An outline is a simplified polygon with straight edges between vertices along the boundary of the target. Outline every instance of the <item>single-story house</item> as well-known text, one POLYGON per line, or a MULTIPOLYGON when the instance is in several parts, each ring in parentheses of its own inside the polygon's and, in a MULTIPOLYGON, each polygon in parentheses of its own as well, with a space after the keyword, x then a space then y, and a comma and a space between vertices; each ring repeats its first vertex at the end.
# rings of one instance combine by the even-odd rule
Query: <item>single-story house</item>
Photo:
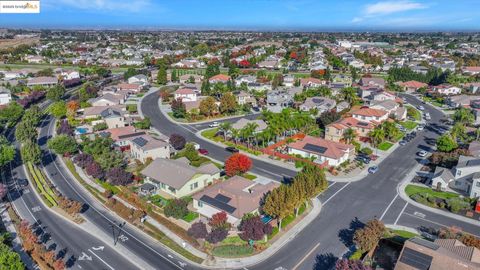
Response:
POLYGON ((220 74, 213 76, 210 78, 209 79, 209 83, 212 84, 218 83, 222 83, 226 84, 231 78, 230 76, 223 74, 220 74))
POLYGON ((189 165, 188 159, 182 158, 175 160, 169 159, 157 158, 151 163, 141 172, 145 177, 145 182, 149 182, 155 186, 156 192, 168 197, 179 198, 190 195, 199 191, 205 187, 212 184, 214 180, 220 178, 220 171, 214 164, 210 163, 197 167, 189 165))
POLYGON ((380 123, 388 119, 389 113, 386 111, 378 109, 370 108, 361 108, 351 112, 353 118, 357 119, 357 120, 369 122, 380 123))
POLYGON ((197 101, 197 93, 193 90, 189 88, 178 88, 174 93, 174 97, 177 101, 179 99, 183 101, 181 102, 188 102, 197 101))
POLYGON ((31 87, 34 86, 39 86, 50 87, 54 86, 58 84, 58 78, 56 77, 36 77, 32 78, 29 78, 27 81, 27 86, 31 87))
POLYGON ((294 155, 299 155, 305 158, 309 159, 313 157, 315 162, 321 164, 328 161, 328 165, 333 166, 337 166, 346 161, 353 156, 355 151, 355 146, 351 145, 310 136, 307 136, 301 140, 291 143, 287 145, 288 153, 294 155))
POLYGON ((193 196, 193 206, 199 214, 208 218, 217 213, 223 211, 227 213, 228 221, 235 226, 238 225, 242 218, 245 214, 254 213, 258 214, 261 201, 265 195, 267 193, 280 185, 278 183, 271 181, 264 183, 249 180, 240 176, 235 176, 222 182, 210 186, 199 192, 193 196))
POLYGON ((329 111, 334 109, 336 105, 336 101, 332 99, 325 97, 310 97, 306 99, 304 103, 300 105, 300 110, 305 111, 309 111, 313 109, 317 109, 319 114, 329 111))
POLYGON ((254 133, 258 133, 261 132, 267 128, 268 126, 263 120, 259 119, 254 120, 250 120, 245 118, 242 118, 236 121, 232 126, 233 130, 234 129, 240 130, 244 128, 250 123, 258 124, 254 132, 254 133))

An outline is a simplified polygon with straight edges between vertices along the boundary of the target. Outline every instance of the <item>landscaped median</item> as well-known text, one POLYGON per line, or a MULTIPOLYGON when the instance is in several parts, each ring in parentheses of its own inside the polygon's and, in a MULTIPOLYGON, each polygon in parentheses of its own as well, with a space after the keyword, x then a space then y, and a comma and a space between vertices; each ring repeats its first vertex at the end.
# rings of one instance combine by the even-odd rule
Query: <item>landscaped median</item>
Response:
POLYGON ((30 162, 27 163, 28 171, 29 175, 34 179, 35 186, 45 204, 49 206, 50 207, 54 206, 58 206, 58 198, 56 194, 55 194, 39 169, 30 162))

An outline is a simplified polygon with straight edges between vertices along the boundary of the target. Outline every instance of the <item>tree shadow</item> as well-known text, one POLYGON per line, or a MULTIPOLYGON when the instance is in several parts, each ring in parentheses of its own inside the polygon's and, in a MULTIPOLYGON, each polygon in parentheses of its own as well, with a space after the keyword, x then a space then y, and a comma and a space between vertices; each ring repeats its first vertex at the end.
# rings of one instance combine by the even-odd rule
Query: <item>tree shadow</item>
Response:
POLYGON ((343 229, 339 231, 338 235, 340 239, 340 240, 346 247, 350 249, 354 244, 353 241, 354 234, 356 230, 364 227, 365 225, 364 223, 360 221, 356 216, 351 222, 349 228, 343 229))
POLYGON ((315 263, 313 267, 313 270, 329 270, 334 269, 336 262, 339 259, 331 253, 327 253, 325 254, 318 254, 315 259, 315 263))

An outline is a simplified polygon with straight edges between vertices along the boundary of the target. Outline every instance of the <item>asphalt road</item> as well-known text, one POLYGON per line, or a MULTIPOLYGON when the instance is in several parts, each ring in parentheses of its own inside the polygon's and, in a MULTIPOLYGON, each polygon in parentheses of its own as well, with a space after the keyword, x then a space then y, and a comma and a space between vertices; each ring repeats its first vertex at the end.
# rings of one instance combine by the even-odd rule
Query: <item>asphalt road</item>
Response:
MULTIPOLYGON (((398 196, 396 188, 403 179, 421 160, 415 154, 420 150, 431 150, 429 146, 425 143, 425 139, 435 138, 439 135, 435 130, 425 129, 406 145, 400 147, 382 162, 377 173, 369 175, 360 181, 349 183, 331 183, 330 188, 319 197, 323 204, 323 208, 318 218, 311 223, 273 256, 248 269, 274 269, 281 267, 288 269, 328 269, 337 258, 349 252, 353 244, 352 239, 354 229, 363 223, 373 218, 383 218, 385 223, 408 226, 415 228, 425 227, 457 226, 470 233, 478 235, 480 227, 476 226, 420 209, 412 205, 408 205, 398 196)), ((153 94, 144 98, 141 106, 144 114, 151 118, 153 127, 167 135, 174 133, 182 134, 189 141, 194 141, 209 151, 209 155, 218 160, 224 160, 231 154, 220 147, 204 141, 193 134, 193 129, 171 123, 160 111, 158 105, 158 95, 153 94)), ((292 176, 295 172, 263 161, 253 160, 253 172, 279 181, 283 175, 292 176)), ((432 117, 431 124, 439 125, 439 120, 444 117, 441 113, 428 105, 423 105, 432 117)), ((407 96, 408 102, 416 106, 421 103, 415 99, 407 96)))

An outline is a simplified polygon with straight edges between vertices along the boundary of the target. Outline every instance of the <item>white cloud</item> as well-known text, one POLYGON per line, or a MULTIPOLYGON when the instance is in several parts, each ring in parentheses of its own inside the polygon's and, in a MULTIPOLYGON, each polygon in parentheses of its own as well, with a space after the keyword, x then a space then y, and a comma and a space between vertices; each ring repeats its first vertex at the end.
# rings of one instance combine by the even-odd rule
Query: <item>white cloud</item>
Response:
POLYGON ((394 13, 428 8, 427 6, 421 3, 410 1, 390 1, 378 2, 374 4, 370 4, 365 7, 365 16, 374 16, 385 15, 394 13))
POLYGON ((86 10, 97 11, 95 12, 104 11, 132 12, 138 12, 143 11, 151 5, 150 0, 58 0, 53 4, 60 5, 58 4, 69 6, 73 8, 86 10))

